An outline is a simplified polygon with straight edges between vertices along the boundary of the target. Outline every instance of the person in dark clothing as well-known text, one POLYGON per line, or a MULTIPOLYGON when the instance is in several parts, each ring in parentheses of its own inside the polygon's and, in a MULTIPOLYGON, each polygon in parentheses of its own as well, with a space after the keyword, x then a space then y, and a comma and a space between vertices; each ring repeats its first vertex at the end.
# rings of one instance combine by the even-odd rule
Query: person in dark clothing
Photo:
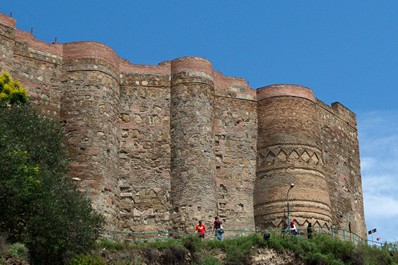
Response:
POLYGON ((307 237, 308 239, 312 239, 312 234, 313 230, 311 222, 309 222, 307 228, 307 237))
POLYGON ((213 224, 213 229, 215 229, 215 237, 220 240, 222 239, 221 226, 222 222, 220 221, 218 217, 215 217, 214 226, 213 224))

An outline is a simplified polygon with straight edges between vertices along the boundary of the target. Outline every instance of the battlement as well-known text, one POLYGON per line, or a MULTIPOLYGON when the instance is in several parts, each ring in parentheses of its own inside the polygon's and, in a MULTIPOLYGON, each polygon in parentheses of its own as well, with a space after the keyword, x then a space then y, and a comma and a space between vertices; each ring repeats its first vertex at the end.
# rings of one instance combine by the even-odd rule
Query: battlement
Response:
POLYGON ((117 55, 115 51, 111 48, 104 44, 96 42, 90 42, 76 42, 63 44, 63 54, 64 60, 70 60, 89 59, 102 60, 112 65, 115 69, 119 70, 119 63, 120 59, 117 55))
POLYGON ((72 159, 68 176, 85 180, 89 185, 88 193, 94 207, 106 217, 109 228, 131 231, 179 230, 190 232, 199 218, 210 226, 215 216, 219 216, 226 226, 233 225, 235 229, 273 228, 287 225, 288 218, 296 220, 301 227, 309 223, 347 229, 366 237, 363 208, 359 154, 355 114, 338 102, 329 106, 316 98, 312 90, 303 86, 291 84, 276 84, 253 89, 244 78, 226 76, 214 69, 212 63, 205 58, 188 56, 162 62, 157 65, 145 65, 135 64, 119 57, 111 47, 97 42, 47 43, 36 39, 31 33, 16 29, 16 20, 0 13, 0 71, 8 71, 28 89, 32 105, 43 115, 63 121, 69 153, 72 159), (291 189, 289 215, 286 206, 286 195, 292 181, 296 185, 291 189))
POLYGON ((121 59, 120 62, 120 70, 122 74, 123 75, 134 74, 149 74, 166 75, 170 75, 171 71, 171 62, 169 61, 165 61, 157 65, 143 65, 133 64, 125 59, 121 59))
POLYGON ((175 59, 171 61, 171 74, 177 74, 183 72, 185 72, 201 76, 206 78, 213 79, 212 75, 213 73, 213 68, 211 62, 206 59, 200 57, 196 57, 188 56, 187 57, 183 57, 175 59))
POLYGON ((342 120, 351 127, 355 130, 357 129, 356 115, 350 110, 339 102, 335 102, 330 106, 318 99, 317 104, 326 111, 337 117, 342 120))
POLYGON ((17 29, 15 33, 15 41, 19 42, 20 43, 25 43, 28 47, 28 49, 32 50, 37 51, 43 54, 47 54, 49 56, 57 56, 62 57, 63 55, 63 49, 64 45, 55 43, 52 44, 38 40, 30 33, 25 31, 19 30, 17 29))
MULTIPOLYGON (((67 61, 87 59, 93 59, 97 61, 103 61, 109 64, 119 76, 125 76, 130 74, 163 75, 172 75, 176 73, 183 72, 198 73, 196 74, 212 79, 218 96, 236 97, 248 100, 260 100, 271 97, 290 96, 306 98, 314 102, 318 99, 316 99, 312 90, 304 86, 289 84, 275 84, 262 87, 258 89, 251 88, 243 78, 225 76, 220 72, 214 70, 210 61, 201 57, 187 56, 168 61, 161 62, 157 65, 144 65, 134 64, 124 59, 120 58, 114 50, 105 44, 91 41, 86 41, 67 43, 47 43, 36 39, 31 33, 17 29, 15 19, 0 13, 0 24, 16 29, 16 39, 16 41, 27 44, 31 50, 35 50, 50 56, 58 56, 67 61)), ((345 117, 351 121, 356 115, 339 103, 335 103, 331 106, 326 105, 322 102, 323 106, 331 110, 333 109, 337 114, 345 117)))
POLYGON ((0 13, 0 24, 4 25, 5 26, 10 27, 14 29, 16 28, 16 20, 13 18, 4 14, 0 13))
POLYGON ((308 88, 303 86, 287 84, 276 84, 274 85, 273 85, 262 87, 257 90, 257 100, 260 101, 267 98, 277 97, 288 96, 294 97, 298 97, 310 100, 314 102, 316 101, 315 97, 311 89, 308 88))

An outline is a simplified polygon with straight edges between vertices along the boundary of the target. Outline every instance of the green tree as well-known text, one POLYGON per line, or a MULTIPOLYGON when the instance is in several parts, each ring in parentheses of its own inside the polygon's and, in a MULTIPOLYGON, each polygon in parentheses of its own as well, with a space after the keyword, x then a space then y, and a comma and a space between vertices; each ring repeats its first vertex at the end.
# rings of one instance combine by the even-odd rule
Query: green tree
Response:
POLYGON ((0 76, 0 105, 16 104, 21 103, 26 103, 28 100, 28 94, 26 90, 24 88, 18 81, 13 80, 8 72, 3 72, 0 76))
POLYGON ((26 104, 16 104, 0 107, 0 216, 0 232, 7 232, 10 242, 21 242, 27 245, 29 250, 32 264, 64 264, 65 260, 78 253, 85 253, 93 247, 104 222, 102 217, 93 210, 90 205, 87 205, 83 196, 76 188, 69 178, 65 178, 68 166, 68 158, 65 146, 63 129, 59 123, 40 116, 26 104))

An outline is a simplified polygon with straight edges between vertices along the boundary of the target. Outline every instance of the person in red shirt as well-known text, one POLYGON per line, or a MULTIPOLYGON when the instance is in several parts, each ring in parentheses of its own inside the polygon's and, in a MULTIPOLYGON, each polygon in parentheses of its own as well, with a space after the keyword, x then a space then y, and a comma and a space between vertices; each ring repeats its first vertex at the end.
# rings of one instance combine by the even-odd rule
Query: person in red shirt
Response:
POLYGON ((195 229, 199 234, 199 238, 203 238, 205 237, 206 229, 205 225, 201 223, 203 222, 201 221, 199 221, 198 226, 197 224, 195 229))

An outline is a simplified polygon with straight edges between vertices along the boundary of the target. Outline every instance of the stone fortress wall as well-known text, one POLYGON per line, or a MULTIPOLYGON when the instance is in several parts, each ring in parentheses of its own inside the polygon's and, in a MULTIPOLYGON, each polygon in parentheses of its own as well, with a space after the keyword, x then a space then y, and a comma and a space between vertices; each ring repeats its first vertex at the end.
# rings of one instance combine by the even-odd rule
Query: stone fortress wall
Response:
POLYGON ((338 102, 329 106, 316 98, 310 89, 296 85, 270 85, 256 90, 250 87, 244 79, 224 76, 214 69, 208 60, 197 57, 185 57, 163 62, 156 66, 136 65, 122 59, 108 46, 95 42, 45 43, 26 32, 17 29, 13 18, 0 14, 0 71, 8 71, 28 89, 32 104, 43 115, 60 120, 64 125, 67 137, 67 145, 72 158, 70 177, 79 178, 82 190, 88 185, 90 198, 94 207, 106 216, 109 228, 127 231, 157 231, 170 230, 191 231, 199 218, 210 224, 215 216, 220 216, 228 229, 272 228, 285 226, 287 222, 287 195, 291 182, 296 184, 289 192, 290 216, 303 228, 309 223, 345 229, 366 237, 357 131, 355 114, 338 102))

